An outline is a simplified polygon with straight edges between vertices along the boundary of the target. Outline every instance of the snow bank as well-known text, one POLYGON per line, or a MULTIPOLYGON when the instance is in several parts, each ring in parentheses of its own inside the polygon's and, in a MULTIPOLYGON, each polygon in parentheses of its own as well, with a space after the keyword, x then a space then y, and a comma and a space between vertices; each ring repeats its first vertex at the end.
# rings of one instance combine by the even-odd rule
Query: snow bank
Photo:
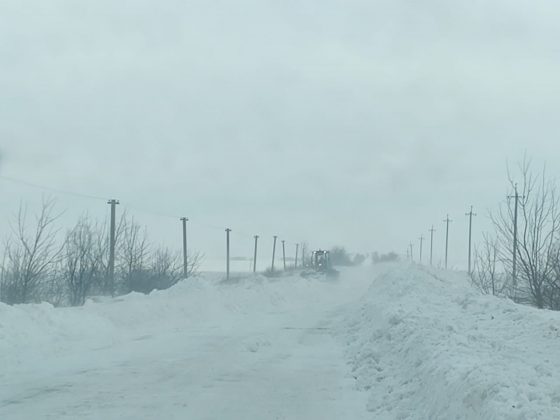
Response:
POLYGON ((469 285, 466 276, 437 272, 412 266, 392 266, 376 278, 365 297, 344 317, 341 334, 349 345, 348 349, 353 375, 359 388, 370 393, 368 408, 379 419, 560 419, 560 314, 515 304, 507 300, 481 295, 469 285))
POLYGON ((9 368, 17 369, 28 364, 32 361, 42 358, 49 354, 58 354, 76 342, 80 342, 95 338, 95 343, 106 345, 111 342, 116 333, 113 325, 107 320, 88 312, 74 308, 64 308, 56 309, 49 303, 10 306, 0 303, 0 353, 2 357, 2 370, 9 368))
POLYGON ((100 297, 88 300, 83 307, 55 308, 48 303, 10 306, 0 303, 0 352, 1 358, 0 375, 10 370, 32 369, 35 361, 66 358, 91 350, 109 347, 125 341, 146 336, 156 332, 193 331, 203 324, 207 328, 215 326, 225 330, 245 325, 241 320, 251 318, 251 325, 266 323, 268 314, 310 304, 318 298, 317 279, 303 279, 297 274, 271 279, 260 275, 234 279, 226 284, 222 275, 207 273, 180 283, 169 289, 148 294, 133 293, 115 298, 100 297))

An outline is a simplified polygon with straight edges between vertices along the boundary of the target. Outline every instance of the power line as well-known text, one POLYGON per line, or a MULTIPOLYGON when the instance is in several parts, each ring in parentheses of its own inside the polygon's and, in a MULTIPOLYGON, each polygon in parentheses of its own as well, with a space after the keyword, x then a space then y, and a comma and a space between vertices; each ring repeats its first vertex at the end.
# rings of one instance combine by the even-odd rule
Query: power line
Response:
POLYGON ((30 182, 16 178, 5 176, 0 176, 0 180, 2 180, 17 184, 24 185, 28 187, 42 190, 47 191, 55 192, 61 194, 69 195, 84 198, 96 200, 107 200, 107 197, 104 197, 87 194, 56 188, 51 187, 30 182))
MULTIPOLYGON (((39 184, 10 176, 0 175, 0 180, 20 185, 39 190, 60 194, 88 199, 92 200, 107 201, 107 197, 105 197, 68 190, 61 188, 52 187, 44 184, 39 184)), ((174 214, 151 210, 124 202, 122 205, 124 211, 131 210, 153 216, 174 220, 181 219, 182 215, 174 214)), ((190 218, 190 223, 197 226, 218 231, 223 231, 224 227, 213 224, 206 223, 190 218)), ((253 233, 237 230, 238 236, 250 238, 254 237, 253 233)))
MULTIPOLYGON (((0 180, 11 182, 17 184, 24 185, 28 187, 61 194, 96 200, 101 200, 106 201, 108 197, 104 197, 73 191, 67 190, 39 184, 16 178, 1 175, 0 180)), ((128 209, 155 216, 176 219, 180 217, 179 215, 173 215, 166 213, 149 210, 135 206, 127 203, 124 207, 125 210, 128 209)))

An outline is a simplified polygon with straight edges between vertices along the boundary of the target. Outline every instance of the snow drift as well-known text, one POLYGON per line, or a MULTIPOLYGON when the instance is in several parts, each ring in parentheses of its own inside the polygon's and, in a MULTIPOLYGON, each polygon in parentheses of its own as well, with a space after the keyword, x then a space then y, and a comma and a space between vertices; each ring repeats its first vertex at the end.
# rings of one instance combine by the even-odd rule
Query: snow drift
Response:
POLYGON ((471 287, 465 275, 433 271, 414 265, 390 267, 375 279, 367 293, 355 307, 345 314, 341 333, 347 342, 353 375, 359 389, 369 392, 368 409, 376 419, 560 419, 560 314, 519 305, 507 300, 482 295, 471 287))

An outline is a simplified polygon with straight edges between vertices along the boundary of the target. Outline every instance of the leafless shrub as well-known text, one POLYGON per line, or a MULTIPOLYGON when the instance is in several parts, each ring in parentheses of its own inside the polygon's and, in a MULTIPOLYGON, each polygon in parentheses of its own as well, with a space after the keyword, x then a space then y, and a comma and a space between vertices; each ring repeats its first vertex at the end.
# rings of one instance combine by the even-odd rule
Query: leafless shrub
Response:
POLYGON ((147 266, 149 254, 149 249, 146 229, 139 225, 132 217, 127 221, 126 216, 121 219, 119 232, 116 245, 117 253, 118 272, 120 273, 120 291, 126 293, 134 290, 133 283, 135 277, 139 277, 145 270, 147 266))
MULTIPOLYGON (((540 308, 545 307, 545 291, 549 289, 549 284, 554 275, 554 268, 558 261, 556 245, 559 239, 560 229, 560 215, 559 198, 556 185, 547 177, 545 169, 535 174, 532 170, 530 160, 524 159, 519 165, 519 170, 521 177, 521 186, 518 213, 518 227, 517 276, 513 279, 513 258, 512 254, 514 231, 514 217, 515 209, 514 200, 510 200, 506 205, 500 206, 499 211, 491 216, 496 230, 500 257, 505 269, 512 281, 511 297, 518 301, 530 298, 533 304, 540 308)), ((508 177, 512 190, 516 189, 516 184, 508 170, 508 177)))
POLYGON ((68 289, 69 299, 69 303, 74 306, 83 305, 87 296, 100 272, 102 265, 102 257, 104 252, 95 245, 99 242, 98 237, 101 234, 87 217, 82 217, 73 229, 68 232, 65 240, 63 256, 63 270, 62 274, 68 289))
POLYGON ((488 234, 483 234, 483 246, 475 250, 473 269, 471 273, 471 280, 472 284, 485 294, 499 295, 503 295, 508 283, 504 274, 499 272, 499 247, 497 239, 490 238, 488 234))
POLYGON ((550 258, 552 262, 552 270, 547 280, 543 291, 545 306, 554 310, 560 310, 560 243, 556 243, 554 247, 550 250, 552 254, 550 258))
POLYGON ((398 261, 399 259, 399 255, 394 252, 390 252, 386 254, 379 254, 378 252, 374 252, 372 255, 372 263, 375 264, 387 262, 391 262, 398 261))
MULTIPOLYGON (((161 290, 166 289, 174 285, 184 278, 182 255, 177 252, 172 252, 167 248, 161 247, 151 254, 149 263, 147 267, 134 271, 131 275, 130 283, 131 291, 144 293, 148 293, 154 290, 161 290)), ((193 276, 197 273, 202 260, 201 253, 195 252, 189 255, 188 264, 188 277, 193 276)))
POLYGON ((6 242, 4 261, 0 286, 0 298, 3 302, 11 304, 26 303, 40 299, 37 295, 41 283, 48 275, 50 270, 60 258, 61 248, 57 243, 57 230, 53 225, 60 215, 54 213, 55 200, 51 199, 44 199, 40 211, 35 218, 34 224, 30 227, 28 223, 27 210, 25 206, 20 205, 15 224, 12 227, 12 237, 6 242))

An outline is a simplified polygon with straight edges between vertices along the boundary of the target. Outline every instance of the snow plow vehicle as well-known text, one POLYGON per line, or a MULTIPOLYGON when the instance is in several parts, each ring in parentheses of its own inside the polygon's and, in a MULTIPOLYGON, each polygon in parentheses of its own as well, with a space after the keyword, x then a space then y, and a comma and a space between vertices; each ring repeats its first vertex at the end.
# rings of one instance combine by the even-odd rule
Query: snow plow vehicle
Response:
POLYGON ((306 277, 311 276, 315 276, 319 274, 325 275, 328 278, 338 278, 339 272, 333 268, 331 263, 329 251, 323 250, 317 250, 312 252, 311 257, 309 264, 305 267, 307 268, 301 272, 301 276, 306 277))

